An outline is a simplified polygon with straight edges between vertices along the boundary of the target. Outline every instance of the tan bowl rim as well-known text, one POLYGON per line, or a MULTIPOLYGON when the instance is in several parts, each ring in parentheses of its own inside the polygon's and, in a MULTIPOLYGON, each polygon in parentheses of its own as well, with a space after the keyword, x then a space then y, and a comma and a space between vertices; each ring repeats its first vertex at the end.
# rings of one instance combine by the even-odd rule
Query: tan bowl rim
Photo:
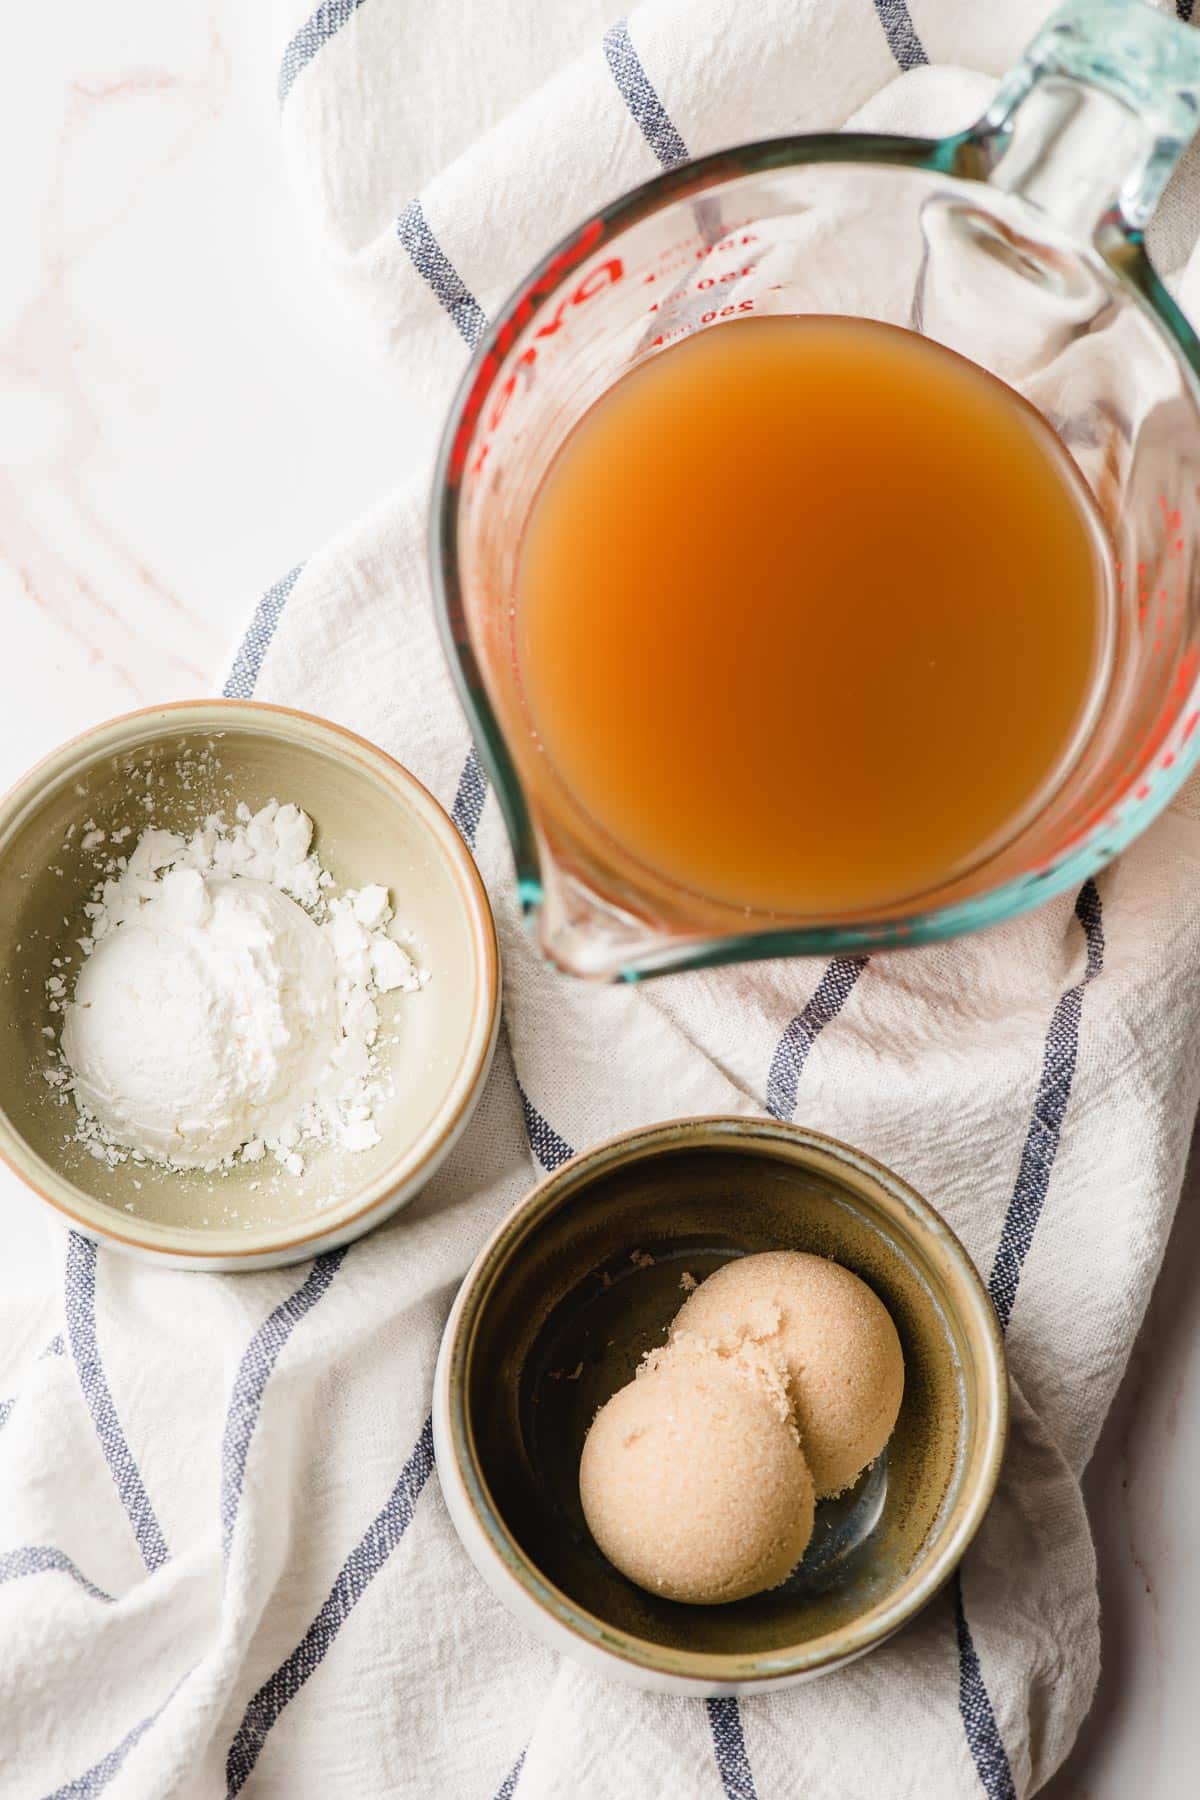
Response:
POLYGON ((99 738, 176 714, 224 713, 231 728, 261 730, 277 720, 304 726, 331 740, 331 748, 366 764, 425 825, 442 849, 467 908, 479 972, 466 1041, 449 1089, 451 1100, 409 1152, 386 1168, 361 1192, 298 1232, 256 1233, 238 1241, 220 1231, 183 1227, 155 1227, 145 1235, 108 1223, 111 1210, 56 1173, 29 1149, 0 1104, 0 1160, 69 1224, 86 1233, 148 1255, 207 1262, 260 1259, 353 1231, 443 1150, 477 1097, 479 1078, 490 1057, 499 1023, 500 975, 498 942, 490 901, 473 857, 448 813, 415 775, 380 747, 346 727, 318 715, 272 702, 212 697, 161 703, 113 716, 72 737, 38 760, 0 798, 0 843, 48 780, 61 780, 99 738))
POLYGON ((959 1238, 926 1200, 886 1166, 846 1143, 800 1125, 746 1115, 701 1115, 657 1123, 618 1134, 577 1155, 544 1178, 492 1234, 466 1276, 447 1326, 444 1386, 453 1457, 475 1520, 505 1572, 556 1626, 635 1667, 708 1685, 768 1683, 817 1672, 870 1651, 915 1616, 950 1578, 980 1526, 996 1489, 1007 1441, 1009 1418, 1007 1364, 999 1324, 988 1292, 959 1238), (674 1149, 739 1144, 751 1147, 784 1144, 804 1150, 809 1168, 853 1169, 883 1208, 943 1271, 962 1282, 962 1313, 980 1356, 980 1392, 985 1429, 972 1490, 960 1495, 929 1556, 889 1597, 844 1626, 802 1645, 747 1655, 677 1651, 618 1630, 579 1605, 539 1572, 509 1533, 480 1470, 474 1436, 465 1405, 471 1346, 466 1340, 508 1257, 542 1220, 631 1149, 639 1161, 674 1149))

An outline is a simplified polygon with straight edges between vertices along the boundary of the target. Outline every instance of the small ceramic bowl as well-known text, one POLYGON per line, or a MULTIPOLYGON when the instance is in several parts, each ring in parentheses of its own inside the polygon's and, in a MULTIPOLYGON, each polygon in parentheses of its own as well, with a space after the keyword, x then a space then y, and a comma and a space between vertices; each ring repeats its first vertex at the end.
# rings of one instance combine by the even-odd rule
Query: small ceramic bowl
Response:
POLYGON ((482 1089, 495 1044, 499 1012, 498 952, 489 904, 473 860, 448 816, 414 777, 375 747, 330 723, 283 708, 250 702, 209 700, 150 709, 105 723, 55 752, 27 775, 0 805, 0 1156, 69 1223, 88 1235, 158 1262, 186 1268, 232 1270, 284 1264, 346 1242, 388 1217, 427 1180, 461 1133, 482 1089), (320 1147, 296 1178, 263 1161, 212 1175, 173 1172, 151 1163, 99 1163, 71 1136, 76 1116, 45 1081, 48 1039, 63 1023, 46 990, 56 959, 87 930, 83 907, 98 877, 97 851, 82 848, 88 821, 108 837, 128 826, 127 850, 147 823, 188 832, 211 812, 243 801, 254 809, 272 798, 300 805, 315 821, 315 848, 339 885, 388 884, 400 923, 413 932, 413 957, 431 971, 427 987, 381 1000, 393 1094, 376 1116, 382 1142, 358 1154, 320 1147))
POLYGON ((568 1163, 539 1186, 494 1234, 466 1278, 445 1330, 435 1383, 434 1432, 441 1484, 454 1525, 479 1572, 508 1609, 549 1645, 617 1679, 663 1693, 714 1695, 785 1687, 838 1667, 878 1645, 918 1612, 949 1577, 979 1525, 996 1486, 1007 1431, 1007 1383, 1002 1345, 991 1302, 962 1246, 933 1209, 894 1175, 859 1152, 812 1132, 758 1118, 708 1118, 673 1122, 622 1137, 568 1163), (907 1370, 903 1407, 887 1450, 847 1495, 819 1504, 812 1543, 798 1571, 776 1590, 724 1606, 686 1606, 643 1592, 608 1563, 587 1532, 577 1490, 582 1440, 598 1408, 632 1377, 645 1351, 661 1342, 688 1286, 733 1256, 782 1248, 830 1255, 865 1279, 888 1307, 900 1335, 907 1370))

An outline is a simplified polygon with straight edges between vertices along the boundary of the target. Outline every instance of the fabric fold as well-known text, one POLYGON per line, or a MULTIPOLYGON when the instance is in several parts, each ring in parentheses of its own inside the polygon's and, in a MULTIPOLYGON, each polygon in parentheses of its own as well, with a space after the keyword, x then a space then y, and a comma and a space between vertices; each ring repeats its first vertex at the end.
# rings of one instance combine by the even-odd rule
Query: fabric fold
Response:
MULTIPOLYGON (((490 887, 506 962, 505 1039, 478 1115, 431 1185, 383 1230, 312 1267, 236 1277, 161 1274, 63 1235, 56 1302, 4 1295, 14 1351, 0 1359, 0 1708, 13 1793, 140 1796, 436 1794, 440 1800, 624 1800, 631 1794, 667 1800, 1025 1799, 1061 1764, 1090 1701, 1100 1656, 1094 1560, 1078 1482, 1131 1348, 1167 1238, 1200 1089, 1200 1014, 1189 973, 1200 963, 1200 803, 1195 786, 1098 882, 998 931, 905 955, 765 964, 683 976, 644 990, 577 987, 541 967, 516 912, 507 843, 454 696, 432 620, 425 534, 432 442, 425 475, 284 574, 249 619, 225 691, 301 707, 345 723, 402 759, 454 815, 490 887), (455 1286, 489 1230, 563 1154, 652 1119, 702 1111, 772 1112, 850 1140, 893 1167, 944 1213, 993 1287, 1015 1377, 1013 1440, 997 1500, 957 1579, 896 1640, 828 1679, 779 1695, 697 1702, 654 1697, 604 1683, 529 1640, 474 1576, 441 1504, 427 1421, 436 1346, 455 1286)), ((592 1, 467 0, 448 14, 375 0, 288 0, 277 7, 282 135, 308 225, 326 246, 331 278, 425 401, 444 407, 489 314, 552 241, 596 205, 685 154, 796 129, 946 130, 971 119, 1051 7, 1042 0, 995 8, 926 0, 655 0, 618 21, 592 1)), ((1172 187, 1163 272, 1184 296, 1199 293, 1200 181, 1192 162, 1172 187)))

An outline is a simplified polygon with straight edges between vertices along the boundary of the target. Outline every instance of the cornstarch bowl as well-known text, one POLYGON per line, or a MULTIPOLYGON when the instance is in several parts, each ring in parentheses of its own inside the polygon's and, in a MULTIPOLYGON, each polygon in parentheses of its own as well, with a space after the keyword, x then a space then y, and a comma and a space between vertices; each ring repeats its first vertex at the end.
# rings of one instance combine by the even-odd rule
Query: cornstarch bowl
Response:
POLYGON ((780 1689, 830 1671, 875 1648, 916 1614, 948 1579, 982 1521, 998 1480, 1007 1432, 1007 1377, 1000 1333, 990 1300, 964 1248, 932 1207, 892 1173, 858 1151, 814 1132, 765 1119, 716 1117, 676 1121, 627 1134, 574 1159, 543 1181, 499 1227, 466 1277, 446 1326, 435 1379, 434 1434, 440 1481, 452 1520, 477 1570, 514 1616, 550 1646, 609 1676, 660 1693, 715 1695, 780 1689), (783 1249, 828 1255, 862 1278, 885 1304, 898 1331, 905 1360, 904 1400, 888 1447, 847 1493, 818 1503, 812 1540, 798 1569, 775 1589, 724 1605, 680 1604, 634 1586, 605 1559, 586 1528, 577 1477, 582 1444, 598 1408, 631 1379, 644 1353, 660 1344, 690 1285, 738 1255, 783 1249))
POLYGON ((499 962, 490 905, 470 853, 444 810, 412 775, 376 747, 327 721, 261 702, 206 700, 150 709, 107 722, 58 750, 23 778, 0 806, 0 1156, 66 1223, 97 1240, 164 1265, 209 1271, 278 1266, 344 1244, 389 1217, 427 1181, 460 1135, 481 1093, 494 1049, 499 1017, 499 962), (382 994, 380 1049, 388 1093, 374 1116, 380 1142, 357 1152, 323 1143, 295 1174, 260 1160, 210 1172, 170 1169, 152 1161, 106 1162, 75 1137, 76 1108, 46 1073, 79 960, 62 993, 54 959, 88 932, 86 905, 98 879, 93 839, 119 831, 128 850, 147 823, 189 836, 210 812, 260 807, 273 799, 301 807, 315 822, 314 849, 340 889, 385 884, 428 982, 417 991, 382 994))

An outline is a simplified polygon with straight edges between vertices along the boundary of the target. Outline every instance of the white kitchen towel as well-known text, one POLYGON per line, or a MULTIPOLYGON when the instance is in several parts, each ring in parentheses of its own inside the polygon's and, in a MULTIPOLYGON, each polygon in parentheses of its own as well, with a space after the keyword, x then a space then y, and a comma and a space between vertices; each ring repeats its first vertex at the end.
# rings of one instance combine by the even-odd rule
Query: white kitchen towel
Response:
MULTIPOLYGON (((32 1313, 7 1294, 0 1378, 0 1790, 6 1796, 427 1797, 460 1800, 1008 1800, 1035 1792, 1065 1756, 1092 1694, 1100 1654, 1093 1556, 1078 1484, 1142 1315, 1172 1221, 1199 1085, 1200 807, 1194 787, 1099 881, 1002 930, 916 953, 739 967, 632 989, 582 989, 540 967, 517 922, 502 826, 470 748, 431 624, 422 481, 291 571, 263 598, 238 652, 226 691, 296 704, 344 721, 405 760, 453 810, 493 892, 506 962, 505 1041, 477 1119, 433 1184, 385 1230, 304 1268, 230 1278, 155 1272, 60 1233, 60 1291, 32 1313), (483 1236, 541 1173, 609 1132, 682 1112, 768 1110, 858 1142, 942 1208, 987 1278, 1008 1338, 1015 1387, 1013 1441, 998 1497, 959 1580, 887 1648, 822 1681, 776 1697, 688 1703, 609 1686, 532 1644, 481 1587, 450 1529, 434 1471, 428 1406, 437 1341, 455 1287, 483 1236)), ((966 123, 1049 10, 1045 0, 654 0, 617 23, 597 0, 464 0, 445 10, 385 0, 285 0, 280 9, 282 131, 301 197, 338 282, 410 378, 414 412, 396 431, 428 435, 491 311, 537 255, 591 207, 682 157, 742 138, 852 124, 929 133, 966 123)), ((1158 227, 1157 255, 1186 304, 1200 184, 1184 172, 1158 227)))

